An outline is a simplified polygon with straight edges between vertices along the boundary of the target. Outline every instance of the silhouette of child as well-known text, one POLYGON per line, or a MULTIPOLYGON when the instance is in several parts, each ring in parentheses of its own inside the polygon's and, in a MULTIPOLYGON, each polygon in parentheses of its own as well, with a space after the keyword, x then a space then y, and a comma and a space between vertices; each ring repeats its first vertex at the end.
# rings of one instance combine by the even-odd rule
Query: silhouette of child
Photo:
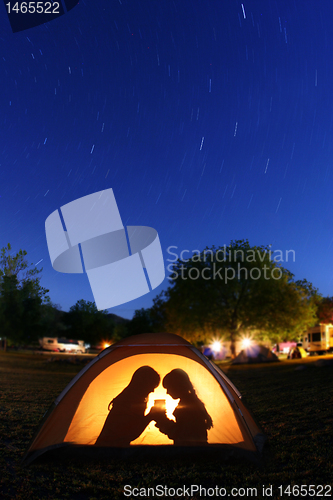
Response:
POLYGON ((102 430, 94 446, 126 447, 140 435, 154 418, 155 409, 145 416, 144 414, 147 405, 148 395, 160 384, 160 376, 154 369, 148 366, 144 366, 136 370, 128 386, 115 398, 108 404, 109 414, 106 419, 102 430))
POLYGON ((181 446, 201 446, 207 444, 207 432, 213 425, 212 419, 206 410, 205 406, 196 394, 193 386, 186 372, 180 369, 174 369, 163 378, 163 387, 167 389, 167 393, 174 399, 180 398, 179 403, 173 413, 176 421, 169 420, 166 415, 162 412, 155 416, 156 426, 160 431, 174 441, 174 445, 181 446))

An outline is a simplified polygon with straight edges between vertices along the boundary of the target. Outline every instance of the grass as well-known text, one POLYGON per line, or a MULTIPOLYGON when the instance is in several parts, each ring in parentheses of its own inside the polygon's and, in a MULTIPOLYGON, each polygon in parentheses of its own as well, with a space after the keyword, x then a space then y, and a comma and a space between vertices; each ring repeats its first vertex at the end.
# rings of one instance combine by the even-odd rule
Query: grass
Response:
MULTIPOLYGON (((31 499, 69 499, 80 500, 134 498, 124 496, 124 485, 143 488, 166 485, 170 488, 178 488, 183 485, 200 485, 206 488, 226 488, 228 493, 233 488, 245 488, 239 497, 250 498, 250 490, 246 495, 246 488, 257 488, 257 498, 262 498, 262 488, 273 484, 273 494, 266 498, 295 498, 287 494, 279 496, 278 485, 326 485, 333 483, 333 365, 325 365, 323 357, 300 360, 292 360, 266 365, 231 366, 226 364, 220 365, 243 395, 244 402, 252 412, 268 439, 261 466, 235 459, 229 462, 197 458, 195 461, 187 459, 167 460, 99 460, 89 461, 60 454, 57 460, 44 456, 25 469, 20 466, 21 459, 45 411, 82 366, 72 364, 48 362, 49 356, 43 356, 19 353, 0 353, 0 498, 24 500, 31 499)), ((166 498, 177 498, 171 494, 166 498)), ((201 498, 195 494, 191 498, 201 498)))

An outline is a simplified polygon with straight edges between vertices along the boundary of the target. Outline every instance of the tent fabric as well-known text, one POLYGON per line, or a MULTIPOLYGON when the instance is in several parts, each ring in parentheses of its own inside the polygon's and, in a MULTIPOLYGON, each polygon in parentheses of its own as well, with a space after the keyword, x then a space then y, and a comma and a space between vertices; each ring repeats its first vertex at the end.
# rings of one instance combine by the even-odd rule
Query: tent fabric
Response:
POLYGON ((232 364, 260 363, 263 362, 272 362, 279 361, 278 357, 271 351, 267 348, 263 346, 258 345, 254 345, 242 350, 235 358, 232 362, 232 364))
POLYGON ((306 351, 302 347, 298 346, 291 348, 288 354, 288 359, 306 358, 308 355, 306 351))
POLYGON ((123 340, 104 350, 78 374, 58 397, 45 417, 23 460, 30 462, 45 451, 63 446, 90 449, 130 450, 141 449, 174 449, 178 451, 184 448, 210 448, 233 451, 237 450, 254 456, 262 449, 263 435, 241 400, 241 395, 229 379, 198 350, 182 338, 173 334, 155 334, 136 335, 123 340))

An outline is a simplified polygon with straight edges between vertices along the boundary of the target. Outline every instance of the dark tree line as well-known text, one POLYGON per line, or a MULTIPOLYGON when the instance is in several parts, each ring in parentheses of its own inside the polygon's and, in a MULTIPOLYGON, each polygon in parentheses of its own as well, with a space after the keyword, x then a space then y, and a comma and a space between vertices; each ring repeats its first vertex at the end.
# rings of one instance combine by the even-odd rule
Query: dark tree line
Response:
POLYGON ((37 342, 40 337, 64 337, 81 339, 92 345, 98 345, 103 341, 114 342, 128 336, 144 333, 168 331, 182 336, 194 343, 206 342, 214 335, 234 343, 244 333, 251 334, 258 339, 267 338, 274 342, 297 338, 307 327, 320 322, 328 323, 333 322, 333 298, 323 298, 307 280, 297 281, 291 273, 271 258, 270 247, 251 247, 246 239, 230 243, 229 247, 208 248, 186 260, 174 262, 170 286, 154 299, 152 308, 136 310, 132 320, 126 320, 105 311, 98 311, 95 303, 80 300, 66 312, 61 311, 60 307, 52 303, 45 288, 40 285, 41 271, 26 261, 27 252, 21 250, 15 255, 11 255, 11 245, 7 245, 0 251, 0 338, 6 337, 10 343, 25 345, 37 342))
POLYGON ((11 342, 18 343, 27 343, 37 337, 41 331, 41 325, 43 305, 50 304, 50 300, 47 294, 49 292, 40 285, 40 271, 32 265, 34 264, 29 265, 25 257, 27 253, 21 250, 14 256, 10 255, 11 247, 9 243, 6 247, 2 248, 0 255, 0 314, 1 336, 8 338, 11 342))
POLYGON ((48 295, 49 290, 42 287, 40 283, 42 269, 38 270, 33 264, 29 264, 26 258, 27 252, 21 250, 15 255, 11 255, 11 246, 9 244, 0 251, 0 338, 5 338, 8 344, 21 345, 29 345, 36 344, 39 338, 44 336, 51 337, 64 337, 81 339, 93 345, 97 345, 102 341, 112 341, 123 332, 118 322, 127 321, 104 311, 98 311, 95 303, 81 300, 71 307, 69 312, 63 312, 59 306, 52 303, 48 295))

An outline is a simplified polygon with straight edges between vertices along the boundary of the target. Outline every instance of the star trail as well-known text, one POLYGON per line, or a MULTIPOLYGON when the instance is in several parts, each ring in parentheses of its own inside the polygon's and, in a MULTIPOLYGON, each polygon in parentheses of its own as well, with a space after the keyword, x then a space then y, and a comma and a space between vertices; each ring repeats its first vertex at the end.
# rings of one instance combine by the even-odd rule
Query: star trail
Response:
MULTIPOLYGON (((60 206, 80 197, 108 188, 113 189, 124 224, 151 226, 158 231, 165 258, 169 246, 200 251, 211 245, 222 246, 236 239, 248 239, 251 245, 270 245, 284 253, 292 248, 296 258, 282 264, 300 279, 307 278, 324 295, 333 295, 332 133, 333 129, 332 2, 255 0, 242 3, 229 0, 124 0, 111 2, 82 0, 69 13, 45 24, 13 34, 4 7, 0 18, 0 94, 1 248, 10 242, 15 252, 22 248, 28 252, 28 260, 43 265, 42 285, 50 290, 51 300, 66 310, 79 299, 94 300, 85 275, 65 275, 52 270, 45 238, 45 218, 60 206)), ((151 306, 153 297, 170 283, 166 279, 157 289, 143 297, 113 309, 116 314, 131 318, 135 309, 151 306)))

